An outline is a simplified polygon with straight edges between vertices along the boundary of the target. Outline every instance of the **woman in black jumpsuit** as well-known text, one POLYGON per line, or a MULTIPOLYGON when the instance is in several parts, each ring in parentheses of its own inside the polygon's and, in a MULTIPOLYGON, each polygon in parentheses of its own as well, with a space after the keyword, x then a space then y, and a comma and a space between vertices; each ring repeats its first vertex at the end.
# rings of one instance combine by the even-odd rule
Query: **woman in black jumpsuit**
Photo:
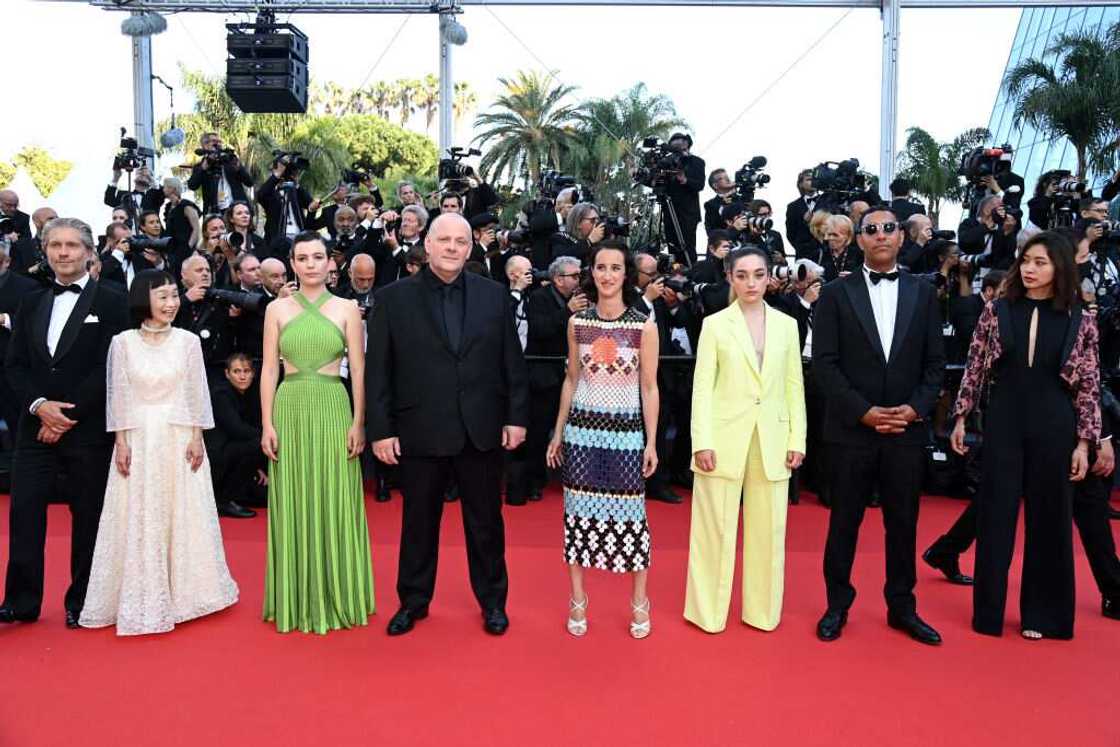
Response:
POLYGON ((1066 237, 1048 231, 1029 240, 1007 277, 1002 298, 988 305, 980 319, 970 348, 966 374, 953 412, 957 419, 952 438, 954 450, 964 453, 964 422, 986 380, 991 385, 984 425, 983 480, 978 500, 973 629, 992 636, 1002 634, 1009 568, 1013 553, 1020 497, 1025 504, 1025 544, 1020 602, 1022 634, 1027 638, 1072 638, 1074 614, 1074 567, 1072 543, 1072 483, 1085 477, 1088 464, 1088 446, 1099 438, 1100 423, 1096 317, 1079 305, 1079 283, 1072 245, 1066 237))

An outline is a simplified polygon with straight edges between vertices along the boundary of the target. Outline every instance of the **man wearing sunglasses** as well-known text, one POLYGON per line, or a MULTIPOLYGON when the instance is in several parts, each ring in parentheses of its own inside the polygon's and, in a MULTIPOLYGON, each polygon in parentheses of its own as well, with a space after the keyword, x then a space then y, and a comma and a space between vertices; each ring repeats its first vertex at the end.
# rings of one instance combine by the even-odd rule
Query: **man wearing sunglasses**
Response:
POLYGON ((869 495, 878 487, 886 533, 886 598, 889 624, 923 643, 935 645, 942 641, 937 632, 918 617, 913 590, 916 582, 915 538, 928 418, 939 395, 944 363, 942 328, 934 286, 898 269, 897 259, 904 235, 894 211, 881 205, 865 212, 858 226, 858 244, 864 255, 863 268, 823 287, 814 313, 812 371, 829 405, 824 417, 823 440, 827 442, 832 466, 831 513, 824 562, 828 606, 816 629, 821 641, 839 639, 856 592, 850 580, 857 539, 869 495))

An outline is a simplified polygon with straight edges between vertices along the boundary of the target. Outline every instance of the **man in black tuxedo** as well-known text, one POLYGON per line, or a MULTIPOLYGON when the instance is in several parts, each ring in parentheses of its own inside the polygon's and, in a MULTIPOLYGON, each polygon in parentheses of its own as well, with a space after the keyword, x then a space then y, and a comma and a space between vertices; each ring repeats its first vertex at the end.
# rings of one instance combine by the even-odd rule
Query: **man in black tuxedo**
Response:
POLYGON ((234 153, 230 155, 223 154, 223 146, 220 135, 214 132, 203 133, 200 141, 201 149, 208 152, 193 168, 186 187, 196 192, 201 188, 203 200, 203 215, 224 212, 234 201, 248 201, 246 187, 253 187, 253 180, 248 171, 234 153))
POLYGON ((16 318, 16 312, 23 298, 40 286, 35 281, 22 275, 17 274, 10 269, 10 257, 0 245, 0 417, 6 422, 9 433, 15 435, 22 411, 17 402, 14 391, 3 374, 3 364, 16 318))
POLYGON ((154 179, 148 167, 144 166, 136 170, 133 176, 131 191, 118 189, 121 174, 121 170, 114 170, 112 180, 105 190, 103 203, 112 208, 121 208, 125 210, 134 225, 139 226, 138 217, 144 211, 159 211, 165 199, 162 189, 155 185, 154 179))
POLYGON ((434 589, 444 492, 453 477, 459 487, 472 589, 482 609, 485 630, 500 635, 509 627, 505 611, 508 583, 504 554, 504 529, 501 510, 502 449, 515 450, 525 439, 529 400, 526 367, 509 308, 508 291, 499 284, 463 270, 472 246, 471 227, 463 216, 447 214, 433 220, 425 240, 429 264, 415 274, 379 290, 367 341, 367 432, 375 455, 386 464, 400 464, 399 479, 404 499, 397 591, 402 605, 387 627, 390 636, 406 633, 427 614, 434 589))
POLYGON ((11 233, 15 234, 15 239, 9 239, 13 242, 19 239, 26 239, 31 237, 30 217, 25 213, 19 210, 19 199, 17 193, 10 189, 0 190, 0 225, 5 221, 11 221, 12 232, 0 232, 6 234, 11 233))
POLYGON ((737 188, 725 168, 720 168, 712 171, 708 178, 708 184, 716 194, 703 205, 705 231, 722 230, 726 226, 720 214, 721 208, 737 200, 737 188))
POLYGON ((290 239, 304 230, 305 217, 308 213, 316 214, 320 203, 300 184, 301 172, 288 156, 282 156, 273 163, 271 174, 256 192, 256 200, 262 205, 266 214, 265 239, 271 256, 286 258, 290 239))
POLYGON ((813 258, 820 245, 813 237, 809 227, 809 221, 819 199, 813 184, 811 168, 800 172, 798 176, 797 188, 799 192, 799 197, 787 205, 785 220, 786 239, 793 245, 797 258, 813 258))
POLYGON ((119 223, 110 223, 106 229, 105 249, 101 255, 102 267, 99 278, 105 282, 114 283, 122 290, 127 290, 136 273, 154 267, 143 252, 131 252, 129 240, 132 234, 126 225, 119 223))
POLYGON ((90 278, 87 268, 95 246, 91 228, 78 219, 62 218, 49 222, 42 232, 44 248, 55 278, 53 285, 26 296, 17 314, 4 368, 22 411, 13 463, 9 550, 4 603, 0 608, 0 623, 31 622, 39 618, 43 592, 47 505, 60 472, 66 475, 72 490, 71 584, 65 596, 66 627, 77 627, 87 587, 112 450, 112 434, 106 433, 106 360, 111 339, 128 325, 125 295, 90 278))
POLYGON ((912 200, 910 194, 912 186, 909 180, 899 177, 889 184, 892 198, 890 206, 897 216, 900 222, 906 223, 912 215, 926 215, 926 208, 922 203, 912 200))
POLYGON ((840 636, 856 593, 850 579, 858 534, 869 495, 878 487, 886 533, 886 584, 884 590, 888 608, 888 624, 927 644, 940 644, 939 634, 918 617, 913 589, 916 583, 915 538, 929 416, 940 393, 944 363, 941 322, 934 285, 898 270, 897 257, 902 241, 902 228, 892 210, 877 206, 861 216, 859 243, 866 260, 861 269, 823 287, 813 317, 813 372, 828 402, 822 438, 827 442, 833 471, 832 506, 823 564, 829 607, 816 628, 819 639, 831 642, 840 636))
POLYGON ((666 184, 665 192, 674 209, 681 234, 678 238, 667 209, 662 216, 664 235, 669 243, 678 248, 675 253, 679 260, 690 265, 696 262, 696 230, 701 220, 701 208, 699 196, 705 185, 705 161, 689 152, 693 144, 691 136, 680 131, 670 136, 668 145, 683 156, 680 171, 675 172, 666 184))
POLYGON ((233 518, 251 518, 257 513, 245 507, 238 502, 264 506, 267 499, 267 461, 261 449, 261 414, 259 392, 253 387, 254 371, 250 359, 242 353, 233 353, 224 364, 224 376, 214 380, 211 390, 215 427, 203 432, 206 449, 211 459, 211 469, 218 514, 233 518))

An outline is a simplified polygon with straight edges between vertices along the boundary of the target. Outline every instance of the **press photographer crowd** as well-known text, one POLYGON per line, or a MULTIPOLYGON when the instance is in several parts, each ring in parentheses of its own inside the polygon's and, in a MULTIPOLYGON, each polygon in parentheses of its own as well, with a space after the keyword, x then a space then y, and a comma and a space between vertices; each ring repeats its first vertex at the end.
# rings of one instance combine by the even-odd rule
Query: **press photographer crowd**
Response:
MULTIPOLYGON (((406 180, 382 195, 369 163, 341 169, 336 188, 320 200, 300 183, 310 163, 303 153, 276 150, 265 174, 252 173, 213 131, 202 136, 188 179, 152 174, 151 154, 124 137, 100 206, 92 198, 86 215, 60 218, 49 206, 23 214, 16 192, 0 191, 0 399, 13 478, 11 566, 0 623, 38 612, 38 600, 22 605, 20 593, 42 596, 42 551, 47 502, 68 490, 49 481, 84 474, 83 449, 107 429, 103 417, 83 409, 83 388, 99 385, 75 374, 74 357, 98 357, 113 419, 114 361, 81 328, 150 311, 134 328, 159 318, 152 270, 169 274, 177 286, 173 326, 198 338, 214 426, 201 431, 219 515, 246 519, 270 503, 270 445, 284 426, 265 414, 284 407, 277 380, 307 382, 323 365, 274 325, 276 301, 290 298, 311 311, 289 323, 342 319, 301 293, 301 246, 323 248, 328 293, 354 304, 363 332, 341 331, 347 349, 361 336, 366 372, 344 357, 339 373, 355 412, 373 412, 395 391, 389 422, 400 423, 432 384, 384 362, 437 329, 456 357, 465 449, 486 452, 476 435, 469 389, 490 387, 466 368, 478 287, 428 263, 449 231, 470 228, 463 272, 500 285, 520 350, 516 361, 490 360, 509 374, 496 387, 525 436, 500 448, 504 503, 516 507, 541 500, 551 480, 563 483, 568 564, 642 572, 649 562, 644 507, 607 532, 615 557, 590 548, 582 506, 637 496, 677 505, 690 490, 692 518, 686 617, 707 631, 721 630, 727 615, 739 501, 747 525, 745 589, 778 589, 751 597, 748 623, 771 630, 778 620, 786 510, 808 492, 832 510, 823 564, 828 605, 816 632, 826 642, 840 637, 856 592, 850 579, 859 528, 868 507, 883 510, 888 623, 926 644, 942 640, 916 609, 916 526, 921 493, 967 497, 962 516, 920 557, 954 584, 974 586, 973 626, 979 633, 1001 633, 1020 499, 1025 503, 1026 537, 1022 590, 1024 637, 1073 637, 1075 523, 1109 618, 1120 619, 1120 567, 1110 526, 1114 455, 1110 429, 1120 418, 1120 226, 1110 218, 1110 204, 1120 192, 1120 172, 1097 193, 1066 170, 1045 172, 1030 189, 1012 169, 1012 148, 976 148, 959 166, 969 192, 956 230, 936 227, 904 177, 891 182, 888 202, 855 158, 804 165, 780 220, 766 194, 778 191, 759 155, 737 168, 708 168, 686 132, 644 141, 632 179, 649 195, 647 206, 615 216, 574 177, 545 170, 526 204, 511 206, 466 161, 479 151, 452 148, 438 166, 438 188, 427 194, 406 180), (417 274, 442 293, 416 300, 414 337, 395 338, 406 279, 417 274), (625 311, 605 313, 616 255, 625 311), (643 328, 650 322, 656 332, 655 378, 637 380, 649 366, 643 328), (636 450, 638 463, 596 461, 595 449, 636 450), (958 559, 976 540, 975 580, 962 572, 958 559), (622 385, 595 376, 630 376, 635 401, 621 397, 622 385), (153 294, 136 302, 138 277, 153 294), (35 452, 58 443, 51 460, 35 452)), ((398 458, 407 444, 387 445, 372 415, 364 422, 373 447, 351 452, 378 502, 418 480, 398 458)), ((88 578, 102 499, 75 511, 75 627, 88 578)), ((586 632, 586 597, 574 570, 570 633, 586 632)), ((469 487, 449 469, 434 490, 467 508, 469 487)), ((491 633, 505 630, 486 597, 473 554, 470 573, 491 633)), ((401 590, 404 633, 428 609, 401 590)), ((634 608, 633 636, 649 634, 648 601, 634 608)), ((152 395, 132 380, 130 397, 152 395)), ((105 475, 91 481, 104 494, 105 475)))

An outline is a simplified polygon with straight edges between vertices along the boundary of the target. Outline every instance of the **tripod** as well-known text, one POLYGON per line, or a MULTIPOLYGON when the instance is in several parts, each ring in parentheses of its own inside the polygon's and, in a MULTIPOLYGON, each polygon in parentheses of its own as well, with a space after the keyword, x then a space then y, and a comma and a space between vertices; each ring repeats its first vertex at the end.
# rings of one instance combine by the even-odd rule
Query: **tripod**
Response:
POLYGON ((656 229, 657 245, 659 247, 666 243, 672 248, 672 253, 687 267, 692 267, 692 261, 689 255, 675 207, 662 186, 654 187, 654 196, 659 209, 657 214, 656 229), (671 232, 671 236, 665 237, 665 216, 667 216, 671 232))

